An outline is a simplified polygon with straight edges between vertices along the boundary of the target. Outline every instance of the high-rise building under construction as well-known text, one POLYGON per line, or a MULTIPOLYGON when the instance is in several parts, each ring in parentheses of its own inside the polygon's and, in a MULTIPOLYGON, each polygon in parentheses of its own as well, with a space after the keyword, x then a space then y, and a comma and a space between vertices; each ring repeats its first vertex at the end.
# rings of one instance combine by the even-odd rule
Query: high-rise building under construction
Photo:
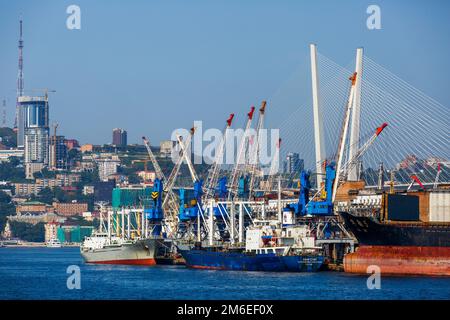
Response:
POLYGON ((49 166, 50 170, 56 170, 60 169, 62 170, 67 169, 67 147, 65 143, 65 137, 60 135, 52 135, 49 140, 50 145, 49 152, 49 166))
POLYGON ((48 95, 44 96, 22 96, 18 98, 19 108, 23 111, 24 119, 24 157, 26 176, 27 179, 31 179, 34 177, 34 173, 39 171, 49 164, 49 123, 48 100, 48 95))

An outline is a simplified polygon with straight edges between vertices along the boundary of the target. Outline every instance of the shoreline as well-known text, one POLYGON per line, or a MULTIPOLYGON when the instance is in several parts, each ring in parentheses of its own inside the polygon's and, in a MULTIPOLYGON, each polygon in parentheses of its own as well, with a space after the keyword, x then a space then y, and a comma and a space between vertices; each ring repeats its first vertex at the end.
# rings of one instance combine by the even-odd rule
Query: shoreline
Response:
MULTIPOLYGON (((47 244, 44 242, 21 242, 16 244, 6 243, 0 242, 0 248, 40 248, 47 247, 47 244)), ((68 244, 64 244, 59 248, 72 247, 80 247, 80 244, 76 243, 70 243, 68 244)))

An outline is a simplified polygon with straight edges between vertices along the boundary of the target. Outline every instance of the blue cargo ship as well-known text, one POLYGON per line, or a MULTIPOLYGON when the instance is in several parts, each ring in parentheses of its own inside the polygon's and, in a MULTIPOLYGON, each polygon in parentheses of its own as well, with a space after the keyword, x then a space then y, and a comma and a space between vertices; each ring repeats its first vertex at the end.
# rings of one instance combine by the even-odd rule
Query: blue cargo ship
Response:
POLYGON ((221 246, 206 246, 202 247, 201 243, 197 243, 191 250, 179 250, 186 262, 186 266, 190 268, 220 270, 259 271, 284 272, 314 272, 319 270, 323 264, 324 258, 320 251, 322 249, 315 246, 315 239, 308 234, 309 230, 304 226, 295 226, 281 230, 277 230, 266 226, 264 227, 247 230, 245 247, 221 246))
POLYGON ((282 272, 314 272, 319 270, 322 265, 324 260, 322 255, 306 254, 279 255, 275 252, 265 252, 258 253, 250 251, 245 251, 245 249, 225 249, 221 247, 205 247, 203 248, 197 247, 190 250, 180 251, 186 262, 186 266, 191 268, 217 270, 261 271, 282 272))

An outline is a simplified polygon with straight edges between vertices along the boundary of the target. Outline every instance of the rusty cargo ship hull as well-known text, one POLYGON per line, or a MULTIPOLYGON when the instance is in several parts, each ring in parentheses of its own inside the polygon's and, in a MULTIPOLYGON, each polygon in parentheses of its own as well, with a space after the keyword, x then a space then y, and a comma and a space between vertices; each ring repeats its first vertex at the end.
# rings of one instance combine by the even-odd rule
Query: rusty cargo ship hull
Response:
POLYGON ((383 274, 419 275, 450 276, 450 223, 398 222, 382 222, 375 218, 367 216, 358 216, 345 212, 339 214, 344 219, 346 227, 354 234, 360 245, 357 251, 346 255, 344 259, 344 271, 352 273, 366 273, 369 266, 374 265, 378 266, 383 274))

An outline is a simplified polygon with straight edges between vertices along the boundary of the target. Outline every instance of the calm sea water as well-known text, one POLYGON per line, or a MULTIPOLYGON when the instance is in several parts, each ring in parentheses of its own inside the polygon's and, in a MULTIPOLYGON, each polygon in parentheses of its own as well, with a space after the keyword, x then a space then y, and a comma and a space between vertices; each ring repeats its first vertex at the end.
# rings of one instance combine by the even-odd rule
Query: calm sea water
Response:
POLYGON ((369 290, 366 285, 367 277, 334 272, 302 273, 274 273, 192 270, 179 266, 157 266, 153 267, 90 265, 84 264, 77 248, 0 248, 0 299, 450 299, 450 278, 416 277, 382 277, 380 290, 369 290), (69 265, 79 265, 81 272, 81 289, 68 290, 66 283, 68 275, 66 272, 69 265))

